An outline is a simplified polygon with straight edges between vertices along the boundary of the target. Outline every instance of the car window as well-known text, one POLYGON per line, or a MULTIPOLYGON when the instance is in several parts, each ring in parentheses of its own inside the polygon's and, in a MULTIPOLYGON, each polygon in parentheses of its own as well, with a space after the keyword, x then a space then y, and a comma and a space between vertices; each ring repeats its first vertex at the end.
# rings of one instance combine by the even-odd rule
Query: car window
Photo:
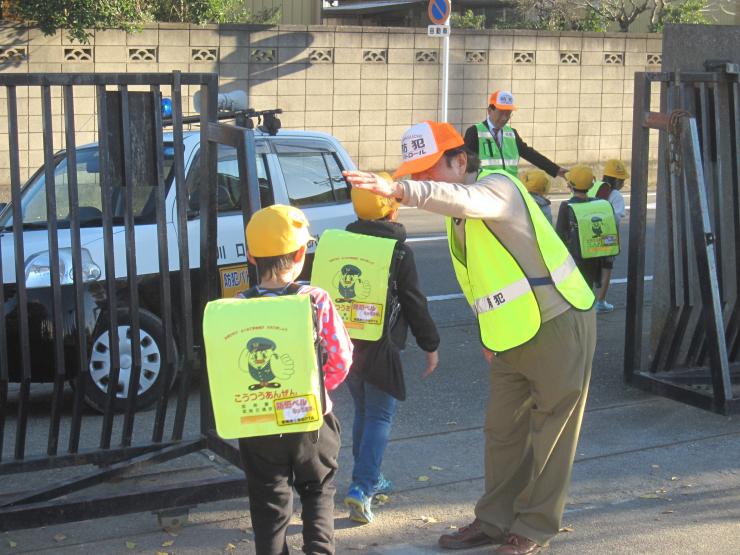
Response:
MULTIPOLYGON (((102 205, 99 152, 97 147, 81 149, 77 151, 77 173, 80 223, 99 225, 102 218, 102 205)), ((21 208, 24 224, 47 224, 46 197, 46 182, 45 173, 42 168, 31 180, 24 190, 21 202, 21 208)), ((62 226, 69 218, 69 190, 67 157, 61 157, 55 167, 54 176, 56 194, 57 218, 62 226)), ((134 183, 133 210, 135 217, 139 223, 142 219, 153 220, 154 196, 156 189, 152 183, 134 183)), ((125 188, 113 185, 112 198, 114 222, 122 221, 125 208, 125 188)), ((165 144, 164 153, 164 174, 168 179, 172 168, 174 152, 171 144, 165 144)), ((12 211, 7 211, 0 226, 12 226, 12 211)))
MULTIPOLYGON (((217 190, 217 212, 222 213, 241 211, 241 191, 239 181, 239 172, 236 148, 225 145, 218 145, 216 186, 217 190)), ((200 204, 200 156, 198 152, 186 179, 189 208, 192 212, 198 212, 200 204)), ((256 167, 260 193, 261 206, 268 206, 274 204, 274 197, 272 185, 266 165, 264 154, 257 154, 256 167)))
POLYGON ((341 202, 347 202, 350 198, 350 189, 342 174, 342 168, 335 153, 319 147, 308 150, 297 147, 291 148, 285 144, 279 144, 276 149, 287 190, 290 204, 297 206, 305 206, 341 202))

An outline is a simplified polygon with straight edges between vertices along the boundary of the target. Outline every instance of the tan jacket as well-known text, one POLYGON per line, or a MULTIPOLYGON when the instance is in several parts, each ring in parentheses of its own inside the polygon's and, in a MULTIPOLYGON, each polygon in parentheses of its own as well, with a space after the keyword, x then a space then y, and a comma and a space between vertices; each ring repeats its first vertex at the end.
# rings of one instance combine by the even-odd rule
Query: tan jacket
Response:
MULTIPOLYGON (((462 219, 477 218, 485 220, 501 242, 518 262, 527 277, 532 278, 541 278, 549 275, 541 256, 527 209, 519 191, 510 179, 501 175, 490 175, 480 181, 470 184, 454 184, 443 182, 405 180, 401 182, 404 188, 404 204, 454 218, 462 219)), ((541 311, 542 323, 550 320, 568 310, 570 306, 551 285, 533 287, 541 311)), ((464 225, 455 225, 457 240, 464 246, 464 225)), ((467 255, 474 256, 475 252, 467 255)))

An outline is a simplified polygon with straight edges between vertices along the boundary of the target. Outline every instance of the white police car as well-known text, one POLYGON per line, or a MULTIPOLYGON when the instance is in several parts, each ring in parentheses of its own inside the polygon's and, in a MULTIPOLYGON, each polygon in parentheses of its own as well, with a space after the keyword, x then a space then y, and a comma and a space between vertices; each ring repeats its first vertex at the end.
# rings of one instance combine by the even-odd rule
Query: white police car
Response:
MULTIPOLYGON (((355 219, 348 185, 340 172, 356 167, 340 143, 330 135, 308 131, 282 131, 275 136, 255 130, 257 172, 262 206, 278 203, 298 206, 307 214, 314 237, 329 228, 342 228, 355 219)), ((104 408, 111 367, 107 318, 102 317, 107 305, 104 271, 104 256, 98 148, 95 143, 77 148, 77 173, 85 302, 85 315, 90 383, 85 386, 87 404, 100 410, 104 408)), ((54 378, 54 347, 45 189, 46 183, 43 167, 25 185, 22 192, 23 235, 31 349, 32 382, 51 382, 54 378)), ((140 338, 142 367, 137 403, 139 408, 152 404, 164 385, 162 381, 161 354, 165 348, 160 315, 159 276, 155 214, 155 187, 137 187, 135 195, 136 248, 140 298, 140 338)), ((247 268, 236 149, 221 145, 218 151, 217 174, 218 202, 218 260, 222 294, 226 297, 246 288, 247 268)), ((65 365, 70 379, 77 368, 75 310, 72 276, 72 256, 68 217, 67 164, 64 151, 55 157, 55 174, 64 330, 65 365)), ((0 211, 0 247, 2 255, 10 380, 16 382, 21 380, 21 367, 11 205, 0 211)), ((184 133, 184 155, 188 201, 188 226, 193 298, 197 304, 200 223, 199 216, 199 132, 184 133)), ((178 236, 173 165, 174 151, 171 134, 164 134, 168 250, 174 288, 178 282, 178 236)), ((123 188, 113 188, 115 271, 123 292, 126 287, 126 256, 123 220, 123 188)), ((130 328, 126 320, 119 318, 120 368, 116 407, 121 410, 128 394, 131 360, 130 328)), ((173 306, 175 327, 194 324, 182 322, 173 306)))

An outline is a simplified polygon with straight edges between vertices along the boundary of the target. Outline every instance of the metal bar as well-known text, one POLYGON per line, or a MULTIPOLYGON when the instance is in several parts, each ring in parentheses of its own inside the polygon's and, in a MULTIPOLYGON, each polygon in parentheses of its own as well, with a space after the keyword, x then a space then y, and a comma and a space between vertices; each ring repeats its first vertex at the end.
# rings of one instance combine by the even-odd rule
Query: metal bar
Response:
POLYGON ((156 444, 148 444, 122 448, 114 448, 106 450, 94 449, 85 450, 72 454, 49 457, 45 455, 41 456, 29 457, 21 461, 9 461, 0 465, 0 476, 22 473, 49 470, 84 465, 108 465, 146 453, 158 450, 168 446, 178 444, 178 442, 163 442, 156 444))
MULTIPOLYGON (((182 439, 188 400, 191 374, 194 366, 193 331, 193 307, 187 211, 188 196, 187 185, 185 181, 182 106, 181 74, 177 71, 173 76, 173 121, 174 159, 178 246, 179 270, 179 293, 181 313, 181 321, 186 324, 181 327, 179 335, 181 339, 179 346, 183 357, 183 368, 181 374, 172 435, 172 439, 182 439)), ((162 414, 161 426, 164 426, 164 412, 166 408, 166 400, 161 400, 162 408, 158 407, 157 412, 162 414)))
MULTIPOLYGON (((173 349, 172 300, 169 265, 166 206, 166 189, 163 162, 162 114, 158 107, 161 95, 159 86, 153 85, 150 89, 154 111, 154 131, 155 137, 157 182, 156 187, 156 218, 159 268, 160 276, 160 303, 163 335, 165 339, 165 346, 161 363, 162 380, 162 388, 157 405, 153 430, 152 441, 162 442, 164 425, 166 417, 167 402, 170 386, 175 375, 177 360, 173 349)), ((185 327, 189 327, 191 321, 187 319, 185 327)))
POLYGON ((141 358, 138 282, 136 259, 136 227, 134 215, 134 189, 138 184, 134 182, 133 175, 134 156, 131 148, 132 134, 132 122, 130 110, 129 93, 126 85, 120 85, 119 90, 121 97, 121 120, 123 165, 124 171, 124 221, 126 245, 126 258, 128 293, 128 320, 130 329, 131 363, 121 437, 121 446, 125 447, 131 445, 142 363, 141 358))
POLYGON ((699 143, 696 120, 692 118, 683 117, 679 119, 685 176, 688 186, 694 188, 694 202, 691 209, 693 235, 701 277, 700 282, 703 303, 704 323, 709 347, 715 406, 725 406, 725 401, 732 398, 732 391, 722 315, 712 232, 709 217, 706 190, 699 151, 699 143))
MULTIPOLYGON (((216 189, 211 178, 216 175, 217 163, 217 144, 209 132, 216 125, 217 101, 217 82, 215 78, 211 83, 201 86, 201 92, 205 108, 202 113, 201 134, 201 171, 202 177, 200 191, 200 257, 201 301, 199 307, 198 321, 200 321, 207 302, 217 297, 218 293, 216 280, 217 276, 217 206, 216 189)), ((207 372, 203 372, 201 379, 200 412, 200 428, 202 435, 216 428, 212 412, 210 390, 207 372)), ((207 368, 205 349, 201 349, 201 368, 207 368)))
POLYGON ((669 129, 670 115, 671 114, 665 113, 648 112, 643 114, 642 122, 642 126, 651 129, 666 131, 669 129))
POLYGON ((64 356, 62 311, 59 252, 55 172, 51 96, 50 86, 43 86, 41 92, 45 186, 47 221, 50 277, 52 296, 52 312, 55 370, 54 382, 47 447, 47 454, 51 456, 57 454, 64 384, 66 375, 64 356))
POLYGON ((109 143, 110 139, 108 123, 108 100, 105 86, 100 85, 97 89, 99 108, 99 154, 101 173, 103 236, 105 264, 106 293, 107 293, 110 370, 101 436, 100 447, 106 450, 110 447, 113 423, 114 401, 117 393, 120 370, 120 359, 118 333, 117 293, 115 267, 114 242, 112 227, 112 215, 113 211, 112 192, 113 185, 112 178, 113 168, 109 153, 109 143))
POLYGON ((143 495, 139 492, 127 493, 101 498, 72 501, 37 503, 7 510, 0 510, 0 531, 5 531, 32 528, 89 519, 91 514, 99 518, 126 514, 136 512, 153 511, 185 506, 190 506, 205 502, 238 498, 247 496, 246 482, 242 476, 237 476, 194 481, 157 489, 143 495))
POLYGON ((74 108, 74 93, 72 85, 65 85, 63 89, 64 99, 65 125, 65 144, 66 152, 70 229, 70 241, 72 250, 74 291, 75 301, 75 320, 78 366, 74 380, 75 389, 68 450, 71 454, 78 452, 79 446, 85 389, 89 373, 87 362, 88 356, 86 347, 84 301, 83 293, 84 287, 82 272, 81 245, 81 237, 79 215, 79 203, 77 171, 76 146, 74 108))
POLYGON ((634 78, 634 97, 633 118, 634 122, 632 148, 632 187, 630 201, 631 208, 629 238, 627 298, 625 336, 624 379, 629 382, 635 372, 641 368, 642 360, 642 342, 645 262, 645 247, 647 204, 647 190, 649 130, 639 124, 645 111, 649 108, 651 91, 649 82, 644 73, 636 72, 634 78))
POLYGON ((31 377, 30 358, 30 340, 29 336, 27 295, 25 277, 25 265, 23 223, 23 217, 21 203, 21 188, 18 131, 17 92, 15 87, 7 87, 8 136, 9 146, 12 209, 13 215, 14 257, 17 304, 22 373, 17 418, 14 455, 15 459, 24 459, 25 449, 31 377))
MULTIPOLYGON (((240 175, 240 192, 243 223, 242 228, 245 229, 253 214, 261 208, 261 201, 259 189, 259 183, 256 168, 256 159, 257 155, 256 150, 253 130, 248 129, 243 131, 243 135, 242 139, 237 146, 237 157, 240 175), (247 199, 249 203, 245 203, 243 199, 247 199)), ((258 279, 256 268, 253 264, 249 263, 248 271, 249 273, 250 283, 257 283, 258 279)))
MULTIPOLYGON (((740 81, 740 77, 735 76, 735 80, 730 84, 732 100, 732 112, 734 116, 730 131, 730 138, 734 153, 731 157, 731 187, 734 194, 733 205, 735 232, 735 254, 736 262, 740 257, 740 81)), ((729 355, 731 360, 737 360, 740 347, 740 303, 736 308, 735 316, 737 321, 735 334, 729 336, 731 346, 729 355)), ((740 292, 740 272, 736 273, 736 288, 740 292)))
POLYGON ((168 461, 203 449, 206 443, 204 439, 200 439, 190 442, 181 442, 175 445, 164 448, 152 453, 147 453, 131 459, 120 462, 81 477, 77 477, 62 482, 49 488, 43 488, 31 493, 24 493, 11 499, 0 502, 0 507, 7 508, 47 501, 94 486, 109 480, 129 474, 146 467, 168 461))
POLYGON ((209 431, 206 435, 207 444, 207 448, 232 464, 240 468, 242 467, 240 452, 239 448, 226 441, 221 438, 213 431, 209 431))

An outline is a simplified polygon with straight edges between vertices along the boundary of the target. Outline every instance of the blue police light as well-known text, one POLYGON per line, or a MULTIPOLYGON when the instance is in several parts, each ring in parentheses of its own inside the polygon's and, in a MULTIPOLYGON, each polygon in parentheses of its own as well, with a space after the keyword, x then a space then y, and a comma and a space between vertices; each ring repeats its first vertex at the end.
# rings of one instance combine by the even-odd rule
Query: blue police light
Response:
POLYGON ((172 117, 172 100, 169 98, 161 98, 161 103, 162 117, 172 117))

